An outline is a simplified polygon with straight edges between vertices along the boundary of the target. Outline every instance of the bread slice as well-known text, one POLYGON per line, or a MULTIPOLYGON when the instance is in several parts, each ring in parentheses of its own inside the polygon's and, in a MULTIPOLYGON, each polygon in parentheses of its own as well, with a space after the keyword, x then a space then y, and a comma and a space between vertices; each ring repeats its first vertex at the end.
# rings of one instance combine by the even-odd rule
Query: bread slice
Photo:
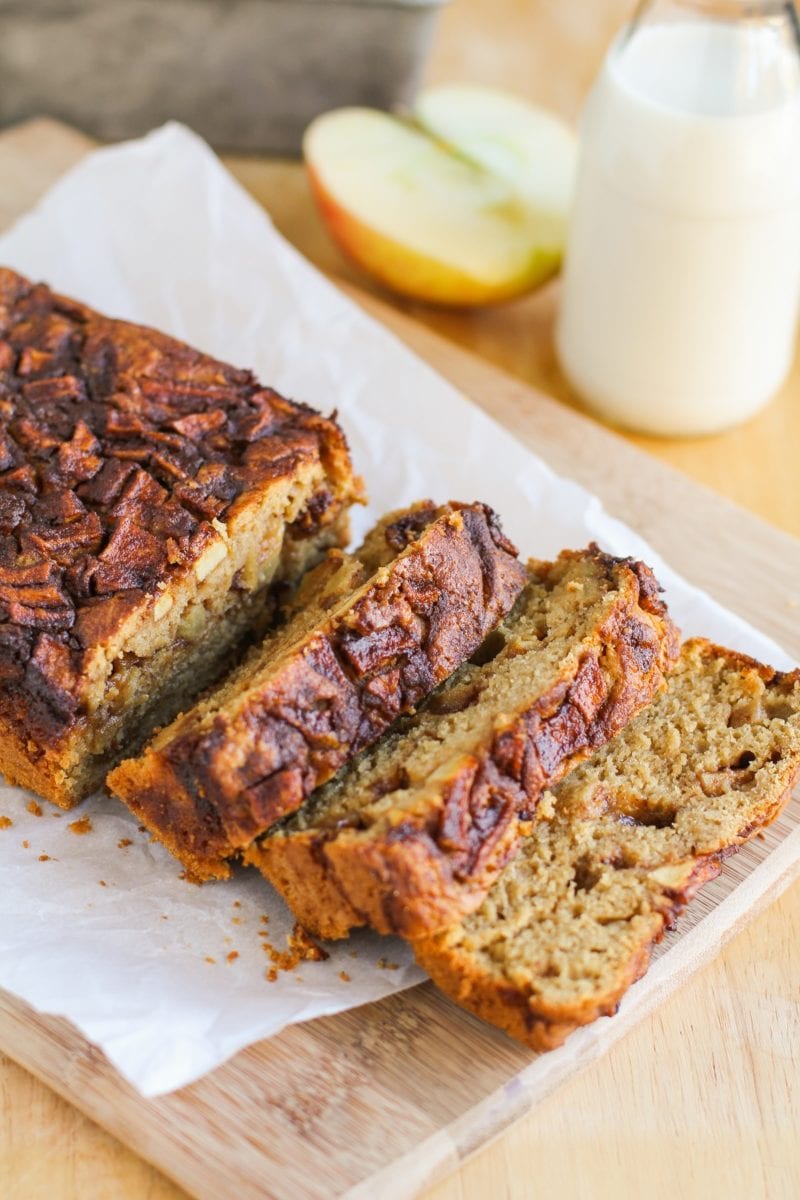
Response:
POLYGON ((480 503, 437 506, 425 502, 381 522, 355 554, 332 560, 304 585, 289 624, 262 644, 234 674, 195 707, 160 732, 140 759, 126 761, 109 776, 109 786, 197 878, 224 877, 231 871, 226 861, 287 813, 293 812, 314 789, 332 777, 351 757, 373 742, 399 714, 409 711, 470 656, 512 606, 527 577, 491 510, 480 503))
POLYGON ((224 364, 152 329, 108 318, 0 267, 0 762, 5 778, 68 808, 101 784, 109 768, 191 700, 269 620, 273 583, 291 583, 330 546, 347 539, 347 508, 361 492, 338 424, 261 386, 248 371, 224 364))
POLYGON ((705 881, 717 875, 722 859, 778 815, 800 773, 800 672, 781 674, 739 655, 697 639, 686 644, 666 690, 619 735, 542 799, 539 821, 514 862, 505 869, 479 909, 459 924, 413 943, 417 959, 441 988, 460 1004, 539 1051, 558 1046, 572 1029, 614 1012, 627 987, 647 970, 652 948, 705 881))
POLYGON ((245 856, 277 887, 302 924, 317 936, 337 939, 359 924, 412 936, 449 924, 478 905, 520 840, 520 820, 532 817, 541 790, 615 734, 658 690, 677 653, 678 639, 650 570, 640 563, 612 558, 593 547, 581 552, 564 552, 554 564, 530 563, 530 581, 511 614, 488 639, 473 662, 462 668, 416 715, 406 720, 307 802, 300 811, 252 846, 245 856))

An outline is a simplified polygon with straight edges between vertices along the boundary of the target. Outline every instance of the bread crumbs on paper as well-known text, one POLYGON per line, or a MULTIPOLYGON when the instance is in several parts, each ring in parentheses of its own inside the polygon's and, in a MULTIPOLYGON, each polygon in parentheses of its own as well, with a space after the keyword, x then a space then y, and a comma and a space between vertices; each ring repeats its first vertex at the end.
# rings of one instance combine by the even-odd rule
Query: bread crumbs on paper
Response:
POLYGON ((378 961, 377 966, 381 969, 393 971, 399 969, 399 964, 390 961, 385 958, 380 958, 378 961))
POLYGON ((294 970, 302 961, 326 961, 330 956, 297 922, 287 937, 287 949, 281 951, 267 941, 263 941, 263 947, 273 965, 267 972, 267 981, 274 982, 279 971, 289 972, 294 970))
POLYGON ((78 836, 82 836, 92 832, 93 828, 92 821, 87 815, 72 822, 68 825, 68 829, 74 834, 78 836))
POLYGON ((205 956, 205 962, 214 965, 216 964, 216 960, 214 957, 210 956, 205 956))
POLYGON ((30 842, 26 839, 22 841, 22 847, 26 849, 30 848, 30 842))
POLYGON ((43 853, 38 856, 38 861, 42 862, 51 861, 51 856, 45 853, 43 853))
POLYGON ((184 881, 196 886, 199 886, 203 881, 201 877, 192 872, 188 867, 179 872, 179 878, 184 881))
POLYGON ((117 844, 118 848, 122 849, 126 848, 132 844, 132 839, 124 837, 119 840, 117 844))
POLYGON ((9 817, 5 815, 0 815, 0 829, 13 827, 13 820, 9 817))
POLYGON ((99 886, 103 887, 107 887, 108 886, 106 881, 102 879, 101 879, 97 882, 99 882, 99 886))
POLYGON ((231 924, 238 925, 242 924, 242 918, 237 916, 231 917, 231 924))
POLYGON ((342 970, 339 973, 339 977, 342 981, 346 983, 351 981, 351 977, 346 971, 342 970))
POLYGON ((35 800, 31 798, 26 807, 28 812, 37 817, 41 817, 43 814, 42 806, 35 800))
POLYGON ((230 964, 234 962, 239 956, 239 952, 235 950, 231 950, 226 957, 226 961, 230 964))

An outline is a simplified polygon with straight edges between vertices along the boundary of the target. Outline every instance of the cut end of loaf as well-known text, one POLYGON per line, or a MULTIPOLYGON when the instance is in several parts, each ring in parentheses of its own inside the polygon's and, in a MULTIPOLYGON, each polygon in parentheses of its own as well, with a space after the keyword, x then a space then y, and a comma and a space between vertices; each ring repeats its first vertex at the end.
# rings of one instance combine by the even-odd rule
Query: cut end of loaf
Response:
POLYGON ((343 433, 334 422, 261 386, 250 373, 211 358, 153 329, 109 318, 0 267, 0 371, 3 394, 0 439, 3 479, 0 555, 0 674, 0 748, 7 777, 67 807, 98 786, 107 770, 214 678, 247 637, 262 634, 269 615, 268 590, 273 581, 293 581, 326 546, 345 534, 343 512, 359 495, 343 433))

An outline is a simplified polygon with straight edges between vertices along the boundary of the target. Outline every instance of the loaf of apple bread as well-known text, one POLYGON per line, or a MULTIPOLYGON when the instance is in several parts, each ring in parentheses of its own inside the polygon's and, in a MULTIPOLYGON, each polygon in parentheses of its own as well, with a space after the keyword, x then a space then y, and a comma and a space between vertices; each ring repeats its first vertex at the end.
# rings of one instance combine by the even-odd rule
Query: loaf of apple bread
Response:
POLYGON ((234 657, 247 638, 264 630, 270 618, 270 584, 295 581, 328 547, 347 540, 347 509, 360 492, 342 432, 335 422, 260 385, 249 372, 223 364, 149 328, 107 318, 7 269, 0 269, 0 764, 7 779, 67 807, 101 784, 110 766, 143 742, 155 726, 169 720, 234 657))
POLYGON ((723 859, 777 817, 800 773, 800 672, 781 674, 739 655, 697 639, 686 644, 666 690, 620 734, 542 798, 538 822, 514 861, 504 870, 479 908, 461 922, 414 943, 415 955, 440 988, 465 1007, 539 1051, 558 1046, 574 1028, 615 1012, 628 986, 646 971, 653 948, 701 886, 718 873, 723 859))
POLYGON ((479 905, 501 869, 514 854, 542 790, 619 731, 658 691, 677 654, 678 638, 651 572, 641 563, 613 558, 594 548, 562 554, 555 563, 530 563, 528 582, 515 607, 476 655, 414 715, 399 722, 392 731, 247 851, 244 859, 258 867, 282 894, 300 922, 316 936, 337 939, 359 924, 412 937, 449 924, 479 905))
POLYGON ((491 510, 479 503, 436 506, 427 501, 383 519, 353 555, 334 555, 303 583, 288 624, 270 636, 217 689, 159 733, 140 758, 123 762, 109 777, 109 786, 198 879, 230 873, 229 860, 286 814, 294 811, 315 788, 329 780, 349 759, 376 740, 400 714, 408 712, 470 656, 513 605, 527 576, 491 510))

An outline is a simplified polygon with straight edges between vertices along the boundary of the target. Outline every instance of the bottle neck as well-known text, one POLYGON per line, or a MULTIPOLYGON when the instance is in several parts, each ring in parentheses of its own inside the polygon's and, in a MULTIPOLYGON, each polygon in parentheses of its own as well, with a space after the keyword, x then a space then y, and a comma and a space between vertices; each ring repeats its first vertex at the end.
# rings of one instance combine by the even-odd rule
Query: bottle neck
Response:
POLYGON ((796 70, 800 72, 800 16, 795 0, 641 0, 631 20, 622 32, 621 41, 624 46, 640 29, 655 25, 683 25, 738 27, 743 31, 754 30, 757 34, 763 30, 773 42, 780 42, 791 57, 796 54, 796 70))
POLYGON ((675 17, 715 19, 734 21, 758 20, 783 18, 800 28, 797 8, 793 0, 640 0, 630 23, 633 28, 643 20, 658 16, 666 18, 671 15, 675 17))

